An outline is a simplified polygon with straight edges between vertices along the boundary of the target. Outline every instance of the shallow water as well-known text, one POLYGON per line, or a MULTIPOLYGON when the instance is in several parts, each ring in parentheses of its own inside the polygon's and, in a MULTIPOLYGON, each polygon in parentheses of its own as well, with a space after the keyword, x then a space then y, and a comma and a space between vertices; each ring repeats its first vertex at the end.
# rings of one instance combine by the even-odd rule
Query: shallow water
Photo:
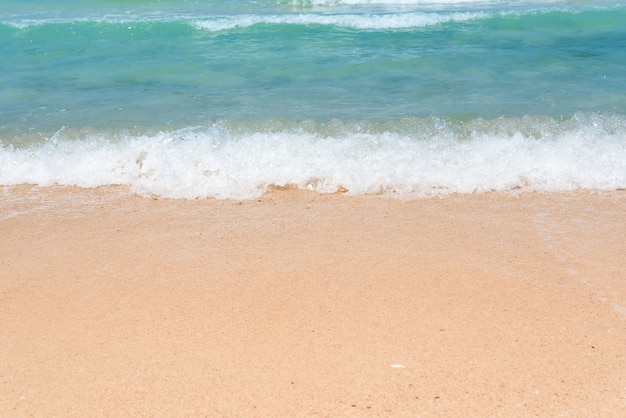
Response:
POLYGON ((351 193, 389 193, 403 197, 498 190, 533 190, 612 189, 626 188, 626 8, 615 2, 558 1, 264 1, 209 1, 87 1, 77 7, 70 1, 9 2, 0 15, 0 184, 73 184, 89 187, 105 184, 127 184, 137 191, 175 197, 253 197, 272 184, 293 184, 323 192, 346 188, 351 193))

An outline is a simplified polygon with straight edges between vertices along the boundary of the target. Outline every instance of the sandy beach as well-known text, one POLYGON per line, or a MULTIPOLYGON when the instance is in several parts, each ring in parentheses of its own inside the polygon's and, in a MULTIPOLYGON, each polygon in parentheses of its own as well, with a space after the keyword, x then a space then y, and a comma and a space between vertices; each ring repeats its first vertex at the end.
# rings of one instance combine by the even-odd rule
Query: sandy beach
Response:
POLYGON ((217 200, 173 200, 138 196, 116 187, 91 189, 4 187, 0 201, 0 416, 449 416, 515 416, 626 417, 626 192, 599 193, 458 195, 405 202, 376 196, 323 195, 295 190, 271 190, 261 198, 247 201, 217 200))

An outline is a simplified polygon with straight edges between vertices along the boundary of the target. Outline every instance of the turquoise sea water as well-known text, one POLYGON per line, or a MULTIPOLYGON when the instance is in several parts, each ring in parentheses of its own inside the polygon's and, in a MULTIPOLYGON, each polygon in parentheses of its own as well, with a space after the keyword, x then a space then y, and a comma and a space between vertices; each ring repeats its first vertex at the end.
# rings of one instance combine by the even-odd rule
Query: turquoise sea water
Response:
POLYGON ((626 189, 626 5, 616 1, 492 1, 368 0, 124 1, 34 1, 0 0, 0 184, 73 184, 90 187, 106 184, 129 184, 135 191, 175 197, 254 197, 271 184, 291 184, 324 192, 343 187, 353 194, 385 192, 403 197, 497 190, 626 189))

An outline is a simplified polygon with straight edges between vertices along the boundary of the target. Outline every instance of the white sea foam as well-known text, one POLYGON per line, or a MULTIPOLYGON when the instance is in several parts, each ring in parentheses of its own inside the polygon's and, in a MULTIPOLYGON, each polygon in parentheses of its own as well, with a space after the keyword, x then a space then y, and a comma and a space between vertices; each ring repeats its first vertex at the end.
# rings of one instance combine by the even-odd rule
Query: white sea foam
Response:
MULTIPOLYGON (((15 17, 4 20, 0 20, 0 24, 6 25, 19 29, 24 29, 34 26, 53 24, 84 23, 117 24, 171 22, 188 22, 196 28, 212 31, 219 31, 248 27, 261 24, 321 25, 342 27, 365 30, 402 29, 426 27, 448 22, 461 22, 487 18, 496 14, 501 15, 513 12, 507 8, 496 11, 488 6, 501 5, 552 5, 557 3, 566 4, 571 2, 559 0, 528 0, 518 1, 484 0, 477 1, 473 0, 293 0, 292 4, 294 8, 288 13, 267 13, 255 14, 237 13, 231 14, 191 13, 184 8, 166 13, 138 10, 123 12, 112 10, 105 13, 75 16, 71 13, 59 16, 15 17), (462 12, 448 6, 463 5, 462 12), (348 8, 341 8, 337 11, 331 6, 351 6, 348 8), (375 6, 367 9, 358 6, 375 6), (390 6, 408 6, 396 8, 390 6)), ((576 2, 580 7, 585 3, 576 2)))
MULTIPOLYGON (((69 9, 61 11, 55 9, 55 13, 25 12, 0 16, 0 24, 22 29, 40 25, 90 22, 120 24, 144 22, 166 22, 179 21, 194 22, 195 25, 206 29, 221 30, 237 27, 245 27, 260 23, 314 24, 335 25, 367 29, 419 27, 450 21, 462 21, 477 18, 481 18, 497 9, 499 13, 507 13, 519 8, 532 10, 546 6, 551 9, 555 6, 569 8, 597 7, 599 1, 589 0, 290 0, 277 0, 278 4, 289 5, 290 12, 283 15, 284 7, 270 8, 259 14, 248 14, 250 10, 237 7, 214 12, 210 7, 200 9, 180 7, 170 9, 136 8, 114 8, 91 11, 69 9), (302 17, 292 13, 306 11, 302 17), (331 15, 334 10, 343 12, 331 15), (273 9, 279 13, 267 12, 273 9)), ((606 0, 602 3, 619 4, 616 0, 606 0)))
POLYGON ((44 143, 22 147, 4 146, 0 149, 0 184, 76 185, 82 187, 118 184, 130 186, 135 192, 175 198, 209 197, 243 199, 259 196, 271 185, 292 185, 324 193, 344 188, 352 195, 384 193, 402 198, 409 198, 464 193, 522 190, 527 191, 614 190, 626 188, 626 125, 623 118, 602 118, 596 115, 583 115, 565 122, 534 119, 477 120, 464 124, 450 124, 436 119, 407 122, 398 129, 363 129, 340 123, 340 129, 327 126, 306 127, 242 132, 218 125, 141 135, 126 135, 121 141, 106 133, 90 134, 82 139, 71 139, 71 132, 64 131, 44 143))
POLYGON ((297 7, 316 6, 330 6, 353 5, 387 5, 391 6, 398 5, 433 5, 438 6, 478 4, 476 5, 495 4, 533 4, 542 3, 546 4, 561 3, 567 3, 567 0, 292 0, 292 5, 297 7))
POLYGON ((349 5, 420 5, 443 4, 454 4, 477 3, 493 3, 502 2, 502 0, 292 0, 292 5, 297 6, 326 6, 349 5))
POLYGON ((356 29, 369 30, 420 28, 453 21, 461 22, 488 17, 487 13, 476 12, 441 13, 429 12, 408 12, 406 13, 354 14, 325 14, 311 13, 276 15, 249 15, 227 16, 216 18, 200 20, 196 20, 192 23, 198 28, 213 31, 218 31, 249 27, 254 25, 263 24, 315 25, 334 26, 356 29))
POLYGON ((24 29, 36 26, 52 24, 84 23, 93 22, 97 23, 122 24, 177 21, 182 22, 188 22, 195 28, 214 32, 249 27, 262 24, 275 25, 314 25, 333 26, 364 30, 405 29, 425 27, 448 22, 461 22, 489 17, 488 13, 478 12, 464 12, 448 13, 426 12, 396 12, 394 13, 360 14, 341 13, 335 14, 309 13, 265 15, 247 15, 215 16, 203 18, 184 16, 177 16, 166 19, 159 19, 152 17, 104 16, 88 18, 25 19, 0 23, 19 29, 24 29))

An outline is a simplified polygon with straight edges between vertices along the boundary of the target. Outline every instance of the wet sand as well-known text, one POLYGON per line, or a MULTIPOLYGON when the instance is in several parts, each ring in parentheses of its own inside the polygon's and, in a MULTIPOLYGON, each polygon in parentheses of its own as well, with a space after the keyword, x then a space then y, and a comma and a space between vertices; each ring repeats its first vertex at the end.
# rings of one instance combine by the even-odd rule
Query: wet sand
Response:
POLYGON ((626 192, 603 193, 463 195, 405 202, 373 196, 322 195, 294 190, 274 190, 252 201, 174 200, 135 196, 120 188, 36 188, 26 186, 2 189, 0 203, 0 416, 575 416, 626 417, 626 192))

